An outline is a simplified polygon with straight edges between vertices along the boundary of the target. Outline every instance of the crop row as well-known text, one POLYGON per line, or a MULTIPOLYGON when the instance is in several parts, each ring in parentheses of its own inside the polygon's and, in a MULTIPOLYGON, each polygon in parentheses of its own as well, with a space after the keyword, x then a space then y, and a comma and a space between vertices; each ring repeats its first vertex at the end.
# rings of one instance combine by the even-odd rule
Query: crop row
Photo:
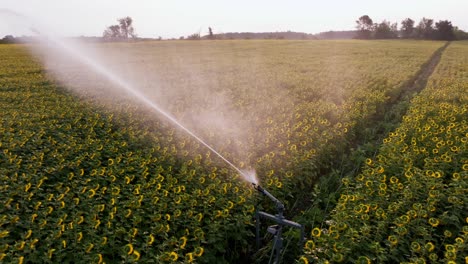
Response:
POLYGON ((448 47, 424 91, 412 100, 410 110, 404 117, 400 126, 385 138, 377 156, 373 158, 368 158, 361 174, 354 178, 343 178, 344 188, 331 218, 313 229, 305 246, 305 253, 300 260, 306 263, 319 262, 372 263, 465 263, 468 258, 468 195, 468 124, 466 119, 468 112, 468 89, 466 73, 468 69, 468 45, 464 43, 453 43, 448 47))
MULTIPOLYGON (((92 88, 80 100, 55 84, 44 74, 40 65, 32 60, 21 46, 1 46, 0 105, 2 109, 0 128, 0 175, 1 185, 0 230, 0 257, 3 262, 64 262, 108 263, 125 261, 160 262, 214 262, 231 261, 249 253, 252 238, 252 219, 254 212, 253 190, 240 181, 235 173, 199 144, 133 102, 120 98, 121 102, 95 100, 92 88)), ((216 126, 190 127, 242 168, 254 167, 260 175, 262 186, 283 197, 296 194, 299 181, 311 185, 320 166, 329 163, 329 156, 345 144, 348 133, 355 133, 357 124, 376 112, 379 104, 386 101, 418 68, 441 43, 428 42, 422 48, 414 43, 387 43, 331 42, 328 48, 313 42, 279 42, 270 47, 263 43, 234 43, 236 47, 224 46, 212 48, 195 46, 179 47, 187 54, 205 61, 207 66, 199 66, 197 60, 186 62, 191 70, 197 66, 207 79, 219 78, 210 86, 213 90, 220 85, 228 91, 227 113, 237 113, 245 121, 246 137, 228 138, 216 126), (254 75, 241 69, 253 57, 239 58, 239 54, 263 54, 254 75), (366 50, 371 50, 380 56, 368 58, 366 50), (235 50, 226 60, 226 51, 235 50), (405 67, 396 67, 405 58, 405 67), (387 69, 372 74, 376 68, 387 69), (230 58, 235 64, 228 64, 230 58)), ((185 85, 187 74, 173 69, 181 64, 165 65, 167 72, 155 61, 147 61, 162 71, 160 85, 188 91, 176 103, 167 105, 170 112, 183 121, 193 118, 189 113, 198 113, 202 110, 217 111, 210 98, 203 98, 207 104, 196 104, 192 100, 201 85, 188 80, 193 86, 191 91, 185 85), (174 83, 177 78, 184 81, 174 83)), ((141 59, 168 48, 149 43, 137 48, 141 59)), ((127 44, 115 44, 107 49, 132 48, 127 44)), ((74 70, 74 78, 87 76, 79 73, 79 68, 74 70)))

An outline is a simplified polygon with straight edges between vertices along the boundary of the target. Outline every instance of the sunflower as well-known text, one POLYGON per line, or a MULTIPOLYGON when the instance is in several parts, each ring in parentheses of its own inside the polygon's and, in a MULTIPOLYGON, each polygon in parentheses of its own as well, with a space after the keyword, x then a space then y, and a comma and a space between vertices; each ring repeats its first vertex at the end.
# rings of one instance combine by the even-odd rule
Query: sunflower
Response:
POLYGON ((200 257, 202 256, 204 252, 204 248, 202 247, 197 247, 194 253, 195 256, 200 257))
POLYGON ((320 229, 316 227, 317 228, 315 228, 311 231, 311 235, 314 237, 320 237, 321 233, 321 230, 320 229))

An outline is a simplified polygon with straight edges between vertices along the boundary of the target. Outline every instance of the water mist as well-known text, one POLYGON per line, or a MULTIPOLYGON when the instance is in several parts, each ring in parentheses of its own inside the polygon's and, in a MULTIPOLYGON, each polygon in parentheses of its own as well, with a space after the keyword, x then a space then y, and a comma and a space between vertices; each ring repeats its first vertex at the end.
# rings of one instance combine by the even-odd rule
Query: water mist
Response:
MULTIPOLYGON (((251 170, 242 170, 225 157, 204 140, 196 134, 157 103, 150 99, 149 96, 137 88, 130 78, 126 79, 119 71, 114 68, 115 64, 108 64, 112 59, 106 61, 106 54, 101 54, 96 50, 89 47, 89 44, 80 43, 76 40, 66 39, 52 34, 50 30, 46 29, 33 19, 9 10, 1 9, 0 13, 14 19, 17 25, 28 28, 35 36, 36 43, 30 45, 34 53, 39 56, 47 69, 51 71, 52 75, 62 82, 66 85, 77 86, 78 81, 87 83, 79 77, 91 77, 90 79, 100 82, 104 81, 108 83, 106 92, 117 93, 124 92, 132 97, 137 102, 144 105, 159 114, 186 133, 195 139, 226 163, 240 175, 243 180, 254 184, 258 184, 255 171, 251 170), (83 76, 83 72, 86 72, 87 76, 83 76), (77 70, 82 72, 76 73, 77 70)), ((150 85, 155 86, 152 82, 150 85)))

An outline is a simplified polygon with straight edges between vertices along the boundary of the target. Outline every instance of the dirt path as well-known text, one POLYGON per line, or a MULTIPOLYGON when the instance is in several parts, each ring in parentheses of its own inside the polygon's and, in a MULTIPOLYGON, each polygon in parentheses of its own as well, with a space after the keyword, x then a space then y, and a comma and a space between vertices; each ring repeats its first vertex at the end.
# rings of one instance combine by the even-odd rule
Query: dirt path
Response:
POLYGON ((430 77, 439 63, 444 50, 449 46, 451 42, 447 42, 446 44, 435 51, 428 61, 424 63, 416 74, 402 85, 400 94, 387 102, 378 113, 374 116, 375 126, 377 129, 375 141, 379 142, 391 131, 392 131, 398 127, 403 117, 409 108, 411 99, 426 87, 427 84, 430 77))
POLYGON ((439 63, 442 55, 445 49, 449 46, 451 42, 447 42, 446 44, 435 51, 428 61, 421 66, 421 68, 415 76, 406 82, 403 86, 402 92, 400 94, 396 99, 394 103, 399 103, 398 102, 407 98, 408 97, 413 97, 417 93, 418 93, 425 88, 430 77, 439 63))
MULTIPOLYGON (((444 51, 451 44, 448 42, 435 51, 427 61, 421 65, 420 69, 413 77, 409 79, 401 86, 400 93, 384 104, 380 108, 373 116, 366 120, 366 126, 371 133, 361 133, 355 138, 348 140, 349 144, 346 151, 336 157, 336 162, 333 166, 341 172, 334 171, 329 169, 323 170, 320 178, 318 182, 318 187, 319 193, 313 194, 314 198, 310 197, 314 201, 306 205, 309 209, 313 209, 312 219, 325 219, 332 209, 335 208, 335 202, 340 193, 341 185, 341 180, 344 176, 353 177, 357 176, 361 171, 365 158, 370 158, 376 156, 381 146, 382 141, 390 132, 395 130, 400 124, 403 117, 409 109, 411 99, 426 87, 428 81, 438 64, 444 51)), ((311 216, 306 214, 304 217, 310 222, 311 216)))

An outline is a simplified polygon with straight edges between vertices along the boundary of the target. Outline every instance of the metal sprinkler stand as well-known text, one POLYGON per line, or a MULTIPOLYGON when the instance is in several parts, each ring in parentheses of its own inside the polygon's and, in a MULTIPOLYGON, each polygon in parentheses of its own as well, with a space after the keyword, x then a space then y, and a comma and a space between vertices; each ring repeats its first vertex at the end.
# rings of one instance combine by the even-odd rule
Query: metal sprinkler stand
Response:
POLYGON ((283 204, 275 197, 267 191, 260 186, 252 182, 253 187, 258 191, 269 198, 275 203, 277 210, 277 214, 273 215, 262 211, 256 211, 256 241, 257 251, 260 247, 260 219, 265 218, 272 221, 278 224, 270 226, 267 229, 268 232, 274 235, 272 253, 275 257, 273 263, 275 264, 279 264, 280 256, 283 246, 282 230, 284 226, 300 229, 301 235, 301 240, 300 242, 301 248, 305 238, 305 233, 304 228, 301 224, 285 219, 283 213, 285 208, 283 204))

